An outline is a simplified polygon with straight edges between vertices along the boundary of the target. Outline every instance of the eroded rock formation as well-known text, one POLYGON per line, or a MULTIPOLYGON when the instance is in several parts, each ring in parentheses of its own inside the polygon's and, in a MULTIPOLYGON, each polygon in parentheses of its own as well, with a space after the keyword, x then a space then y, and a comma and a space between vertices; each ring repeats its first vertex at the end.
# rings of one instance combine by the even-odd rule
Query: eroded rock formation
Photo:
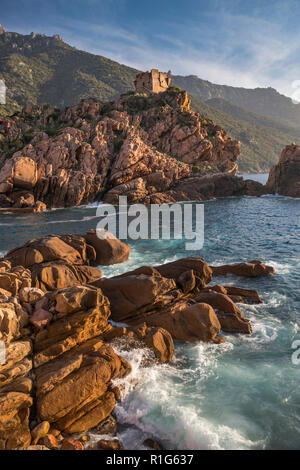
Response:
POLYGON ((284 148, 280 156, 278 164, 272 167, 270 171, 267 186, 269 192, 291 197, 300 198, 300 146, 292 144, 284 148))
MULTIPOLYGON (((185 182, 188 177, 187 187, 197 179, 204 191, 198 190, 197 200, 207 199, 217 192, 223 195, 223 181, 213 180, 217 189, 207 191, 207 185, 199 179, 206 174, 227 173, 233 175, 237 173, 237 161, 239 154, 239 142, 232 140, 220 126, 191 110, 187 92, 170 88, 165 92, 149 96, 128 93, 113 103, 103 103, 94 99, 85 99, 77 105, 60 111, 50 107, 26 106, 22 112, 12 117, 5 117, 0 119, 0 207, 18 210, 41 210, 46 207, 58 207, 75 206, 101 199, 115 203, 120 195, 128 195, 129 202, 140 201, 148 204, 155 198, 178 199, 183 192, 188 199, 196 190, 186 191, 185 182), (183 186, 176 187, 183 180, 183 186)), ((246 186, 232 176, 233 183, 225 188, 226 195, 234 191, 247 192, 246 186)))

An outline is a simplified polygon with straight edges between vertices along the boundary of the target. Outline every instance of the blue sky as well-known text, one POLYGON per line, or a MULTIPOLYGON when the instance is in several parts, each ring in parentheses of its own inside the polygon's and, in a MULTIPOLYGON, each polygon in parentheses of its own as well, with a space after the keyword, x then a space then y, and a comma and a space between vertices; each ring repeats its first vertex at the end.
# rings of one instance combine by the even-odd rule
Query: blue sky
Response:
POLYGON ((259 86, 272 86, 288 96, 293 96, 300 79, 300 0, 165 0, 1 0, 0 21, 7 31, 16 31, 27 35, 32 31, 49 35, 60 33, 65 41, 78 48, 108 57, 122 63, 141 69, 157 67, 166 71, 170 69, 173 74, 189 75, 193 74, 216 83, 253 88, 259 86))

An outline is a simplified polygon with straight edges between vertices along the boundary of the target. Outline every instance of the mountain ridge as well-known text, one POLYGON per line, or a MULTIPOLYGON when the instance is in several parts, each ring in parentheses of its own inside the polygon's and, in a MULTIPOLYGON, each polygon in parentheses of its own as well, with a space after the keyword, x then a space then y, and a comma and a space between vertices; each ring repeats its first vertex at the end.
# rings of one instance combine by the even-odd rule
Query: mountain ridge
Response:
MULTIPOLYGON (((0 115, 11 114, 19 110, 28 103, 39 104, 48 103, 53 106, 61 108, 74 105, 82 99, 94 97, 103 101, 112 101, 133 88, 133 82, 138 70, 119 63, 107 58, 76 49, 63 41, 59 35, 49 36, 33 33, 27 35, 11 32, 1 32, 0 37, 0 78, 4 79, 7 85, 7 106, 0 106, 0 115)), ((241 140, 241 156, 239 162, 241 172, 261 172, 266 171, 277 162, 279 153, 284 146, 297 139, 297 130, 287 124, 278 123, 275 119, 271 125, 270 120, 258 115, 249 117, 249 112, 244 108, 238 112, 232 102, 226 105, 215 102, 216 98, 210 98, 207 103, 200 101, 192 86, 187 77, 173 76, 173 85, 189 85, 184 87, 192 96, 192 107, 225 128, 235 138, 241 140)), ((192 75, 196 81, 199 86, 201 79, 192 75)), ((233 88, 233 87, 215 85, 220 87, 233 88)), ((214 85, 206 81, 207 86, 214 85)))
POLYGON ((222 98, 237 106, 241 107, 249 111, 275 120, 291 127, 300 128, 300 104, 293 103, 292 99, 280 93, 272 87, 262 88, 258 87, 253 89, 249 89, 241 87, 234 87, 227 85, 218 85, 202 79, 193 74, 185 77, 178 75, 171 76, 175 83, 182 88, 186 89, 197 98, 204 101, 214 98, 222 98))

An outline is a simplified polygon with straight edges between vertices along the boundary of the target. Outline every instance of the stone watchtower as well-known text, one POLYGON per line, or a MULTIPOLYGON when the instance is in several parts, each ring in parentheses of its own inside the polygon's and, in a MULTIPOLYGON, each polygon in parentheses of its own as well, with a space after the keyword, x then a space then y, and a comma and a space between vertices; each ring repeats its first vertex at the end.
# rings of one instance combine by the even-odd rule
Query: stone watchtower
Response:
POLYGON ((149 93, 147 94, 156 93, 160 93, 166 91, 170 85, 171 81, 171 77, 166 73, 160 72, 156 69, 152 69, 151 72, 143 72, 136 75, 136 80, 134 81, 136 92, 141 93, 149 93))

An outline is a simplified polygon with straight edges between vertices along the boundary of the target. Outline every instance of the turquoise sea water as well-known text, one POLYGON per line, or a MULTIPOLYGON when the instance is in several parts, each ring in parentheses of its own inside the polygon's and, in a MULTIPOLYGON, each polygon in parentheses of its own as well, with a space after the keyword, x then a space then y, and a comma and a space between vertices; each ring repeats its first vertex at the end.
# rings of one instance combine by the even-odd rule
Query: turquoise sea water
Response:
MULTIPOLYGON (((197 252, 186 251, 184 241, 141 241, 131 242, 131 257, 126 263, 104 268, 104 275, 109 276, 146 264, 154 265, 188 256, 202 256, 210 263, 219 264, 237 262, 241 260, 259 259, 276 267, 276 276, 257 279, 250 279, 234 277, 217 278, 216 282, 257 289, 264 303, 256 306, 238 305, 253 324, 252 336, 225 334, 226 343, 219 345, 196 343, 190 344, 177 342, 175 359, 170 364, 144 368, 142 364, 146 350, 127 352, 118 344, 119 351, 128 358, 133 367, 133 373, 126 380, 126 391, 124 399, 116 408, 119 421, 123 424, 119 434, 127 448, 142 448, 143 439, 150 436, 161 441, 166 448, 185 449, 300 449, 300 365, 292 363, 292 343, 300 338, 300 200, 274 196, 259 198, 248 197, 213 200, 205 203, 205 243, 203 249, 197 252)), ((97 222, 95 206, 70 209, 57 210, 26 216, 0 215, 0 251, 4 252, 37 236, 53 233, 84 233, 90 228, 94 228, 97 222)), ((265 179, 265 175, 257 175, 258 179, 265 179)))

